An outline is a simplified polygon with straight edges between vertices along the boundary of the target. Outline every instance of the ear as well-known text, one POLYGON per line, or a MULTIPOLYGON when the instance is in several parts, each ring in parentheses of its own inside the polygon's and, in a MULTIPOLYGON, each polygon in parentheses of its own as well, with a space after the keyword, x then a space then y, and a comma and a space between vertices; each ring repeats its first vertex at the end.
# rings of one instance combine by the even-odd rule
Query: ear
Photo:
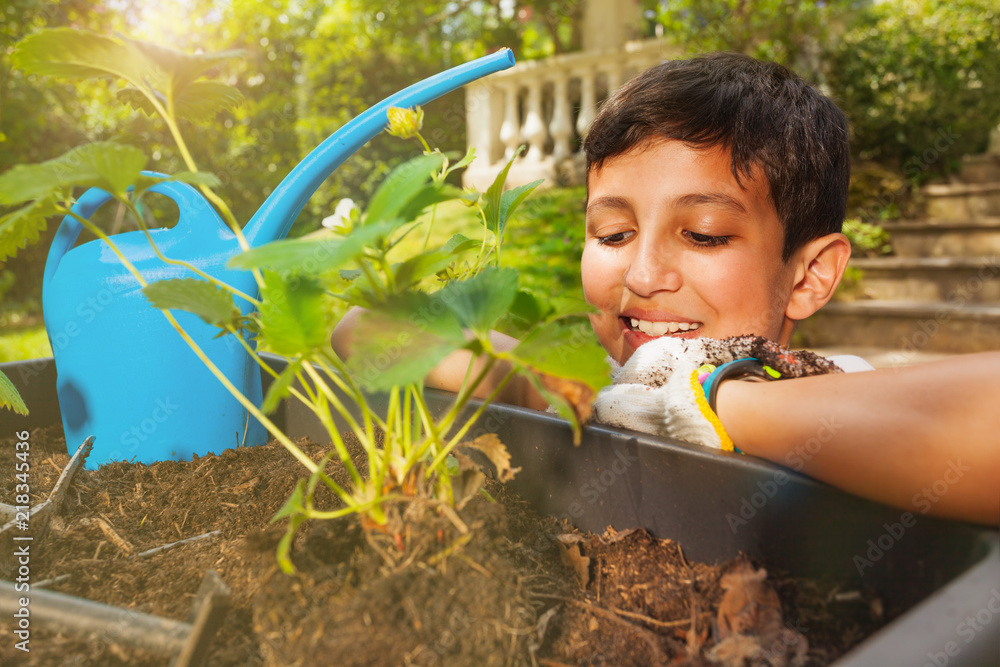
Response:
POLYGON ((787 318, 796 321, 805 319, 817 311, 830 300, 842 278, 851 254, 851 246, 847 237, 840 233, 832 233, 811 241, 801 248, 790 261, 794 267, 794 280, 791 294, 785 312, 787 318))

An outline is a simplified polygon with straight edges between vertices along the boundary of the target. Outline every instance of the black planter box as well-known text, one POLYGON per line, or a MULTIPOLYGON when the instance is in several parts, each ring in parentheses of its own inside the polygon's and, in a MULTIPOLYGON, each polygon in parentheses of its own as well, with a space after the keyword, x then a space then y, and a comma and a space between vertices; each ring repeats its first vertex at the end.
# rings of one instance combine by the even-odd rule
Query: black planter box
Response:
MULTIPOLYGON (((554 415, 503 405, 490 406, 469 436, 488 431, 496 432, 522 470, 511 485, 540 511, 566 518, 583 530, 602 532, 608 525, 620 529, 643 527, 658 537, 679 541, 688 558, 715 563, 744 553, 771 568, 802 576, 834 577, 850 586, 879 596, 888 612, 902 612, 895 620, 837 662, 837 666, 944 665, 977 667, 1000 664, 1000 534, 990 528, 924 516, 916 506, 910 512, 863 500, 754 457, 724 453, 684 443, 600 426, 587 427, 580 447, 573 447, 570 428, 554 415)), ((22 394, 31 412, 29 418, 0 411, 3 437, 16 431, 61 423, 55 391, 55 369, 51 358, 0 365, 22 394)), ((288 401, 273 418, 292 437, 309 436, 320 443, 327 439, 315 416, 295 401, 288 401)), ((443 410, 451 400, 450 394, 430 391, 428 400, 434 409, 443 410)), ((284 365, 280 358, 267 357, 274 367, 284 365)))

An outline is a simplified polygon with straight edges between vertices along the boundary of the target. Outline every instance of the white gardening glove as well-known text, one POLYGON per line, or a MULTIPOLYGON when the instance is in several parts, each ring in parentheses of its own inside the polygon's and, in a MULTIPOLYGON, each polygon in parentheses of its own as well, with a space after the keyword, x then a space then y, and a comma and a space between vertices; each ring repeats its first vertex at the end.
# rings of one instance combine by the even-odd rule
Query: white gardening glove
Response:
POLYGON ((828 360, 806 351, 791 351, 761 337, 743 336, 721 340, 705 338, 686 339, 663 336, 641 346, 624 366, 616 369, 613 376, 614 384, 602 390, 595 401, 594 410, 595 421, 632 430, 671 437, 701 445, 732 451, 734 446, 718 418, 709 406, 701 382, 709 371, 701 368, 707 364, 717 367, 734 360, 753 357, 772 368, 783 378, 798 377, 841 371, 838 367, 828 360))
POLYGON ((705 364, 719 365, 734 359, 731 349, 707 338, 683 339, 664 336, 642 345, 625 364, 614 372, 614 384, 602 389, 594 403, 594 417, 597 422, 641 432, 666 436, 715 448, 732 450, 733 446, 717 418, 709 408, 698 380, 698 369, 705 364))

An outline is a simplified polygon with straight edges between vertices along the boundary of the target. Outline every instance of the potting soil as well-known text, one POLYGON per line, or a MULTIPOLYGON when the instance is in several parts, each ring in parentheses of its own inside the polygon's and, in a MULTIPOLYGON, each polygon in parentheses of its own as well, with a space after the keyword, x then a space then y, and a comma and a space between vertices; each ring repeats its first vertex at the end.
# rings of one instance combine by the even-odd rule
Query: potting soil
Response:
MULTIPOLYGON (((356 518, 308 522, 299 532, 292 551, 297 574, 285 575, 276 566, 275 549, 286 522, 269 523, 306 470, 274 441, 266 446, 234 449, 188 461, 147 465, 117 462, 93 471, 79 470, 46 537, 34 545, 30 581, 58 592, 186 622, 205 571, 215 569, 231 590, 232 605, 204 660, 206 665, 565 665, 827 665, 882 625, 892 613, 864 591, 840 590, 837 582, 794 579, 742 560, 715 565, 688 562, 680 544, 635 531, 582 534, 553 518, 538 516, 526 503, 493 481, 454 518, 419 502, 407 510, 409 527, 398 536, 362 530, 356 518), (219 534, 145 557, 145 550, 213 531, 219 534)), ((17 650, 10 622, 0 623, 0 665, 169 665, 170 659, 118 644, 114 628, 90 637, 34 627, 30 654, 17 650)), ((32 431, 32 504, 43 501, 68 459, 60 427, 32 431)), ((14 441, 0 441, 0 469, 13 471, 14 441)), ((316 462, 327 448, 304 440, 297 444, 316 462)), ((321 487, 316 506, 326 509, 337 506, 334 496, 321 487)), ((0 500, 13 497, 12 474, 0 479, 0 500)), ((341 484, 348 481, 343 467, 330 463, 328 473, 341 484)), ((363 451, 353 448, 358 469, 366 468, 363 451)))

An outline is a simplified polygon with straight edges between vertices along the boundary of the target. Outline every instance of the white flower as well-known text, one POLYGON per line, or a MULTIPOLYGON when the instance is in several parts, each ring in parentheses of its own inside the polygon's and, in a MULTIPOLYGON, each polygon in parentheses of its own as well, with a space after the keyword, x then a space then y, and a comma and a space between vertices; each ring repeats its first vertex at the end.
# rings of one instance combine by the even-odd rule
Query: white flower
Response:
POLYGON ((350 233, 360 214, 360 210, 356 203, 350 198, 343 198, 338 203, 333 214, 323 219, 321 223, 323 227, 331 230, 337 233, 344 234, 350 233))

